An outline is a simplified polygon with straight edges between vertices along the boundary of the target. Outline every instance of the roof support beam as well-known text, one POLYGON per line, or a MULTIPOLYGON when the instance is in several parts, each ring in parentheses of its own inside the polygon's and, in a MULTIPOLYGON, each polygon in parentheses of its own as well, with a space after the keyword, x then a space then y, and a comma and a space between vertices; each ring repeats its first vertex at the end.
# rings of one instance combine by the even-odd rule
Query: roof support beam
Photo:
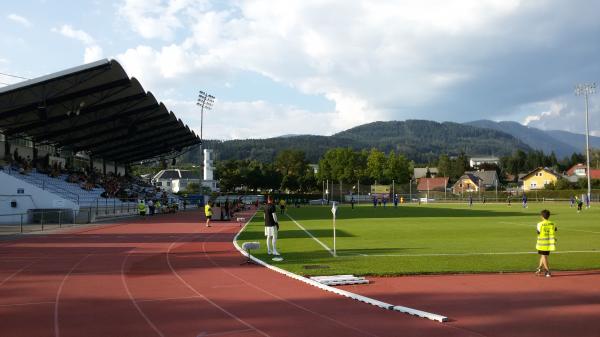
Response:
POLYGON ((5 111, 0 113, 0 119, 18 116, 20 114, 36 110, 42 103, 47 109, 47 107, 65 102, 89 95, 101 91, 113 89, 117 87, 130 85, 131 81, 127 78, 125 79, 121 79, 101 84, 100 85, 84 89, 67 94, 61 95, 55 97, 47 98, 43 101, 30 104, 17 108, 5 111))

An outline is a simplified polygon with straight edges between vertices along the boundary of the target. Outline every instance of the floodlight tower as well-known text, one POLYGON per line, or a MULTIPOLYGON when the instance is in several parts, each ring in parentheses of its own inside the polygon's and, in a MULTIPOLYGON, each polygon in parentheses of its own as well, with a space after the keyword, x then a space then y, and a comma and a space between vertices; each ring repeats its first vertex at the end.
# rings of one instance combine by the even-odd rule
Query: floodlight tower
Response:
POLYGON ((208 110, 212 109, 214 102, 215 97, 201 90, 200 89, 198 97, 197 104, 201 109, 201 119, 200 142, 200 156, 205 160, 200 160, 205 163, 203 163, 203 170, 202 175, 203 179, 207 179, 212 180, 212 168, 209 175, 207 177, 207 164, 212 166, 210 160, 213 158, 207 158, 209 153, 205 154, 203 150, 203 114, 205 109, 208 110))
POLYGON ((591 200, 591 179, 590 175, 591 171, 590 162, 589 136, 589 122, 588 101, 590 95, 595 94, 596 90, 596 83, 585 83, 576 85, 575 90, 575 94, 578 96, 585 96, 585 117, 586 139, 586 153, 587 169, 586 167, 587 183, 588 188, 587 191, 587 199, 589 203, 591 200))
POLYGON ((198 95, 197 105, 201 107, 201 125, 200 136, 201 144, 202 146, 203 136, 203 113, 205 109, 208 110, 212 109, 214 102, 215 97, 203 91, 199 91, 199 97, 198 95))

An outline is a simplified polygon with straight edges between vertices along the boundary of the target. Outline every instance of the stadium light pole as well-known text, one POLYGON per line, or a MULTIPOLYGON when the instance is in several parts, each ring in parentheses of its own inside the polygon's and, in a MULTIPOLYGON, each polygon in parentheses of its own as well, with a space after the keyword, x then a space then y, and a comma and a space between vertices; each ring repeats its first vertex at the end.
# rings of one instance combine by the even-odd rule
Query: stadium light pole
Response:
POLYGON ((578 96, 585 96, 585 117, 586 139, 586 156, 587 166, 586 170, 587 180, 587 195, 588 205, 591 201, 591 177, 590 170, 591 172, 590 161, 589 136, 589 112, 588 103, 590 95, 595 94, 596 90, 596 83, 585 83, 576 85, 575 90, 575 94, 578 96))
MULTIPOLYGON (((203 114, 205 109, 208 110, 212 109, 214 102, 215 97, 201 90, 199 92, 198 99, 196 105, 201 107, 201 119, 200 142, 200 148, 199 146, 201 162, 201 167, 204 168, 203 140, 203 114)), ((202 171, 201 176, 204 180, 203 172, 202 171)))
POLYGON ((199 91, 199 92, 198 98, 196 106, 197 105, 201 107, 201 126, 200 135, 201 143, 203 140, 203 113, 205 109, 208 110, 212 109, 214 102, 215 97, 203 91, 199 91))

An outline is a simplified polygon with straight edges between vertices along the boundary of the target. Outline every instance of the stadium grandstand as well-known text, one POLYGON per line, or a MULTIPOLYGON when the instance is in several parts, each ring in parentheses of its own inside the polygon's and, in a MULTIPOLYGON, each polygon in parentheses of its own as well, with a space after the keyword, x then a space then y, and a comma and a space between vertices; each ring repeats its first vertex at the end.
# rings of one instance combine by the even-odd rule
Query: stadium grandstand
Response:
POLYGON ((129 166, 133 163, 175 156, 201 142, 200 138, 150 93, 145 91, 137 79, 129 77, 121 65, 116 60, 102 60, 0 88, 0 215, 0 223, 15 222, 15 217, 6 214, 28 214, 28 221, 32 221, 36 212, 47 210, 61 210, 74 221, 91 221, 92 215, 133 213, 138 200, 158 193, 164 197, 164 193, 130 175, 129 166))

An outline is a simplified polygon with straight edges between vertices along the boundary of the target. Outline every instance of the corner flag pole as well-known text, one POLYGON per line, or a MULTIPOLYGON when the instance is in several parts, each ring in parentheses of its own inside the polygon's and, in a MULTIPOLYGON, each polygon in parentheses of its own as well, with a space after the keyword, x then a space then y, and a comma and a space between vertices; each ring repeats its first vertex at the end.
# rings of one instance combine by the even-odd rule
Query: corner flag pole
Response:
POLYGON ((333 253, 334 257, 337 257, 336 248, 336 219, 337 205, 335 201, 334 200, 331 211, 333 215, 333 253))

